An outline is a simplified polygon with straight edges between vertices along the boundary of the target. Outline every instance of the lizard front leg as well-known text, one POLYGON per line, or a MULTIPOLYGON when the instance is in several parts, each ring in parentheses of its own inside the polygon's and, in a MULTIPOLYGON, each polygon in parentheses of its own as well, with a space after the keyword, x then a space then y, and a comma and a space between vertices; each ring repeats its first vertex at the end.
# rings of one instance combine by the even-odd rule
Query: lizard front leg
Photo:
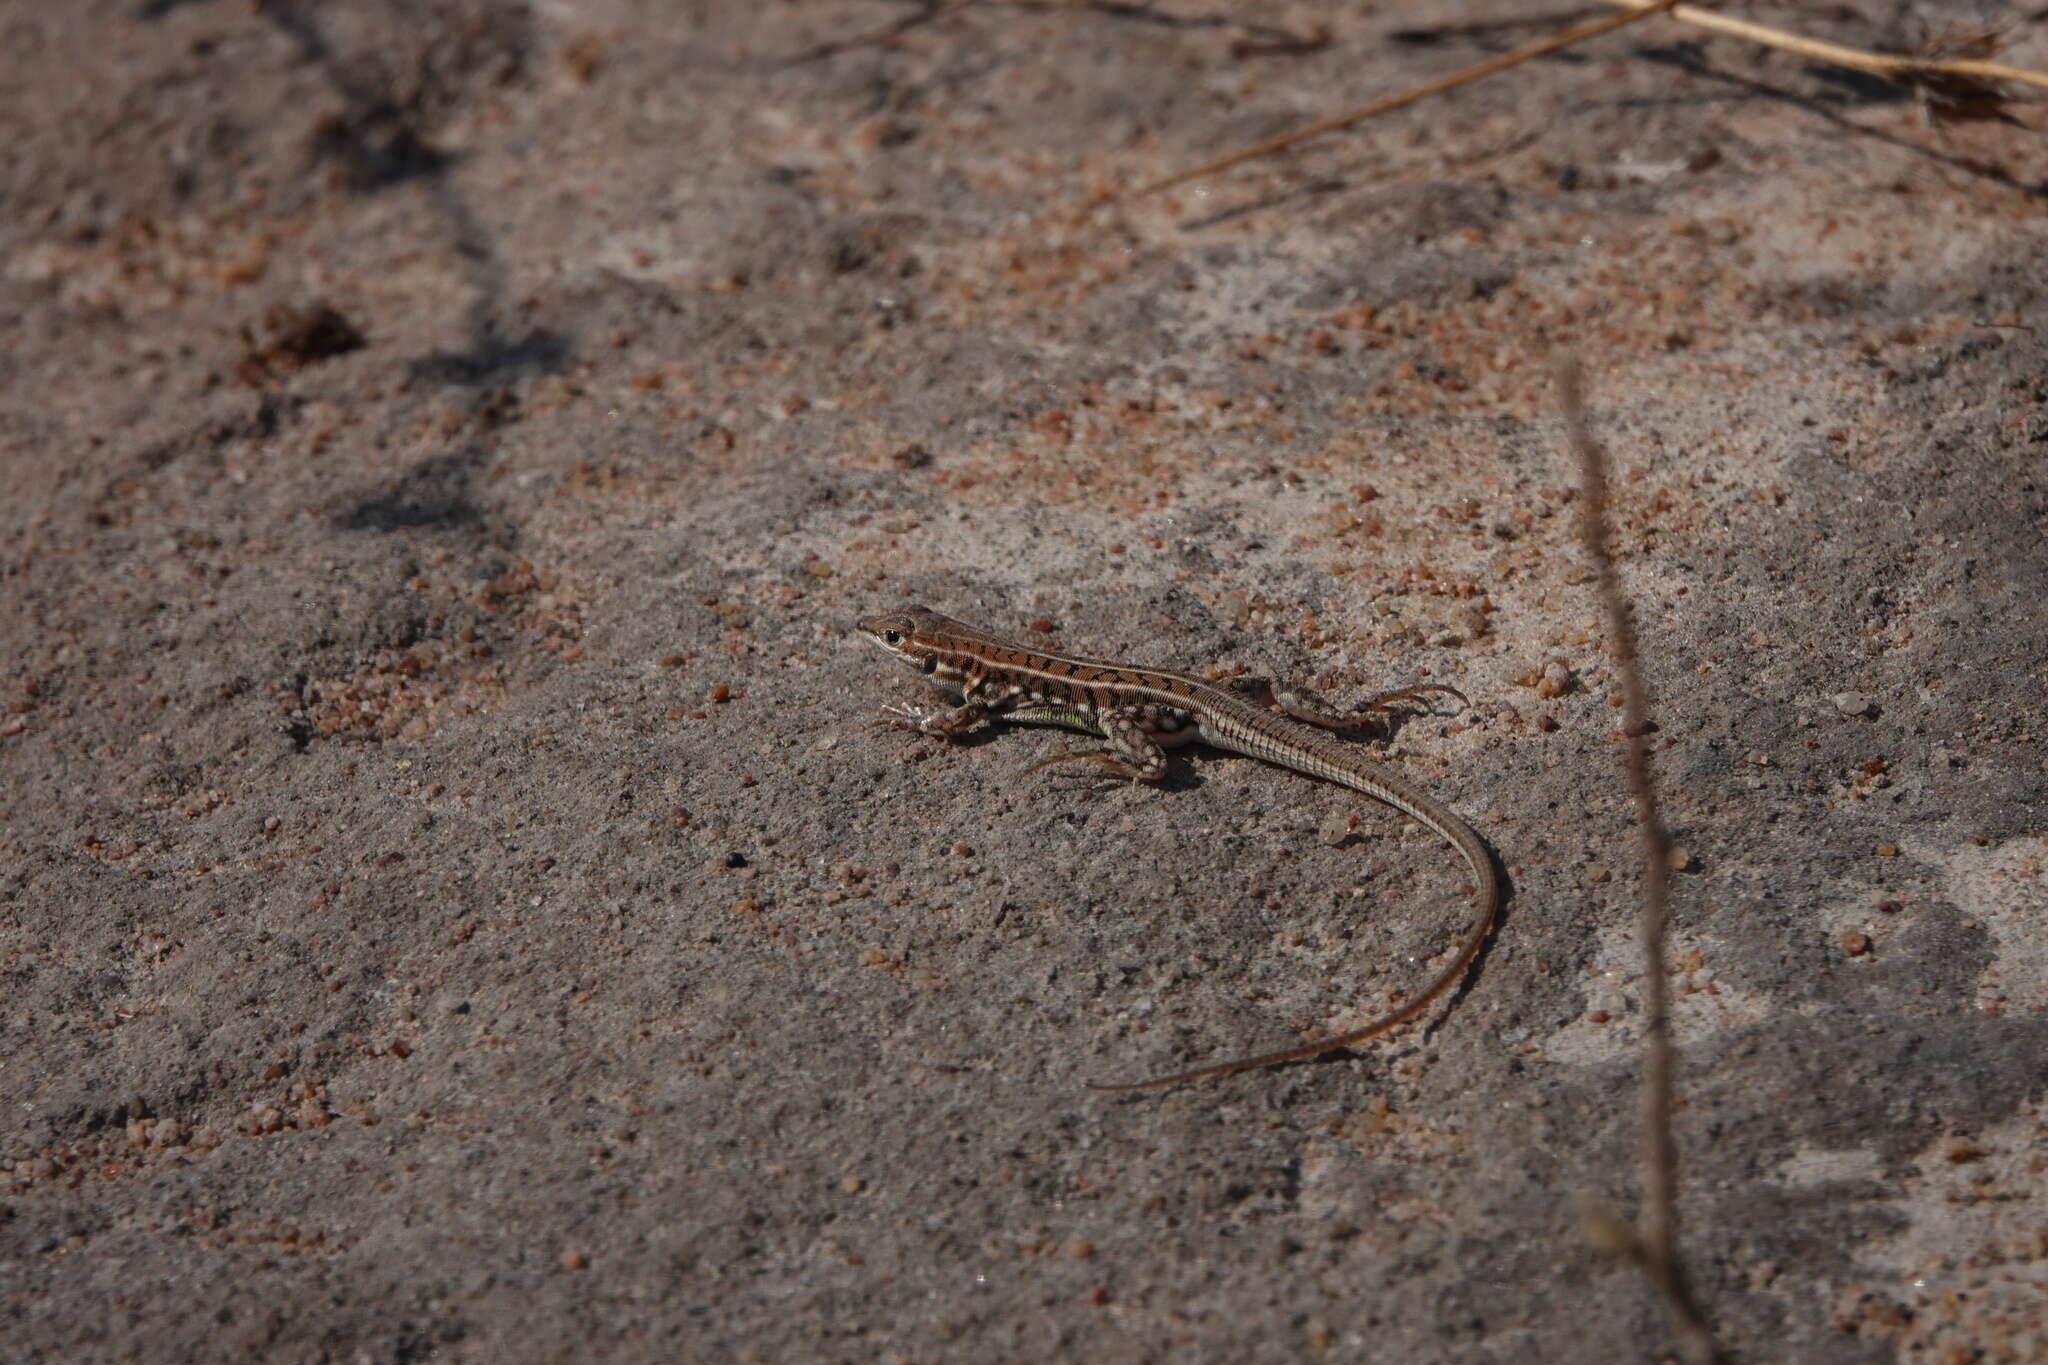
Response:
POLYGON ((934 711, 912 705, 890 704, 882 707, 886 718, 876 723, 879 727, 906 729, 921 735, 941 738, 951 741, 960 739, 973 730, 987 723, 991 714, 988 707, 979 702, 968 702, 956 707, 934 711))

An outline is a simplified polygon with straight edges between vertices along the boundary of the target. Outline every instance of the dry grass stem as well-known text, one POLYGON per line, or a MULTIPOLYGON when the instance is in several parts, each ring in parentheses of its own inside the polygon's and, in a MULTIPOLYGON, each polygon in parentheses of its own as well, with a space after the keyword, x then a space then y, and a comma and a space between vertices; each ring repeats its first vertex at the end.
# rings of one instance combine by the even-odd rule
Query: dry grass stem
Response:
POLYGON ((1652 0, 1643 7, 1589 22, 1483 62, 1223 156, 1212 159, 1125 192, 1100 195, 1090 204, 1091 208, 1118 198, 1132 198, 1157 192, 1284 149, 1325 134, 1334 132, 1483 78, 1629 24, 1674 6, 1674 0, 1652 0))
POLYGON ((1678 1254, 1677 1155, 1672 1123, 1675 1089, 1665 945, 1670 844, 1659 814, 1648 761, 1648 700, 1636 659, 1636 644, 1629 607, 1620 587, 1611 552, 1605 510, 1608 497, 1607 459, 1586 425, 1578 364, 1568 359, 1557 367, 1560 399, 1568 435, 1581 468, 1581 534, 1593 564, 1623 698, 1627 778, 1636 804, 1645 862, 1644 891, 1638 928, 1645 975, 1643 1105, 1643 1203, 1632 1247, 1669 1310, 1673 1327, 1689 1359, 1700 1363, 1720 1359, 1711 1335, 1689 1292, 1678 1254))
POLYGON ((1622 12, 1582 24, 1557 35, 1253 145, 1202 162, 1130 190, 1100 194, 1087 207, 1154 193, 1254 160, 1426 99, 1659 13, 1685 23, 1901 83, 1923 87, 1933 94, 1959 101, 2001 99, 1986 83, 2005 80, 2048 90, 2048 73, 1980 59, 1876 53, 1813 39, 1672 0, 1602 0, 1622 12))
POLYGON ((1607 5, 1644 14, 1668 8, 1670 17, 1677 21, 1885 78, 1908 83, 1930 75, 1975 81, 2012 81, 2048 90, 2048 73, 1977 59, 1941 59, 1912 55, 1880 54, 1812 39, 1692 5, 1680 4, 1666 6, 1658 0, 1603 0, 1607 5))

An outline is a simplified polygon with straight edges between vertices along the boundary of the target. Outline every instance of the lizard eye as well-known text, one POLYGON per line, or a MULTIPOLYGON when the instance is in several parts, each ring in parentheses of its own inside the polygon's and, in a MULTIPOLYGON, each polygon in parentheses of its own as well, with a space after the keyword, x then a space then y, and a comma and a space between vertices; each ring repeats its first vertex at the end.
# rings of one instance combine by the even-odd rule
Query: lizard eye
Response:
POLYGON ((886 643, 893 646, 901 643, 903 636, 900 631, 891 629, 883 631, 883 638, 886 643))

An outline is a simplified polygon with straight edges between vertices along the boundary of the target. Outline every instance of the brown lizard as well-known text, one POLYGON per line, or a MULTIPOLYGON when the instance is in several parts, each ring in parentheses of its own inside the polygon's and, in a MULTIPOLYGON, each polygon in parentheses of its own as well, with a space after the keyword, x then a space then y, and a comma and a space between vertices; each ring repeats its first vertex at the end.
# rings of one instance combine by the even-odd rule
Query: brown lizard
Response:
POLYGON ((1071 761, 1093 762, 1134 781, 1159 782, 1168 772, 1166 749, 1195 740, 1349 787, 1412 816, 1451 844, 1462 855, 1474 881, 1474 918, 1452 960, 1421 993, 1366 1025, 1297 1046, 1133 1083, 1091 1086, 1097 1090, 1120 1091, 1162 1086, 1317 1056, 1376 1036, 1416 1016, 1463 975, 1491 931, 1500 906, 1499 884, 1488 849, 1469 825, 1439 802, 1331 736, 1398 702, 1437 692, 1464 699, 1454 688, 1432 684, 1381 695, 1352 716, 1329 715, 1254 678, 1215 685, 1189 673, 1090 659, 1015 643, 921 606, 860 619, 860 634, 958 698, 959 706, 936 715, 905 706, 888 706, 891 724, 952 741, 993 720, 1076 729, 1103 738, 1107 747, 1065 753, 1035 767, 1071 761))

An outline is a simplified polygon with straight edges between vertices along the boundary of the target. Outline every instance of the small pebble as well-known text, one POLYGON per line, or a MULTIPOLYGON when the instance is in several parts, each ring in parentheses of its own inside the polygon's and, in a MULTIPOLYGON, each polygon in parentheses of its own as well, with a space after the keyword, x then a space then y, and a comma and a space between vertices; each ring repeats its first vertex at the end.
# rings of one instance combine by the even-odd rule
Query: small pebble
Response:
POLYGON ((1957 1136, 1949 1139, 1944 1148, 1945 1159, 1954 1164, 1964 1164, 1981 1159, 1985 1154, 1984 1150, 1965 1137, 1957 1136))
POLYGON ((1892 857, 1898 854, 1897 846, 1890 842, 1879 842, 1874 849, 1876 856, 1885 857, 1892 857))
POLYGON ((1866 695, 1858 692, 1843 692, 1833 696, 1831 700, 1841 714, 1851 717, 1860 717, 1870 714, 1873 708, 1870 698, 1866 695))
POLYGON ((578 1249, 566 1248, 558 1255, 558 1261, 563 1269, 572 1271, 585 1269, 588 1264, 588 1257, 578 1249))
POLYGON ((1535 690, 1540 698, 1551 699, 1568 694, 1573 690, 1576 681, 1570 670, 1562 661, 1552 660, 1545 664, 1535 684, 1535 690))
POLYGON ((1839 940, 1842 950, 1852 957, 1861 957, 1869 951, 1871 944, 1869 937, 1859 930, 1849 930, 1843 932, 1839 940))

